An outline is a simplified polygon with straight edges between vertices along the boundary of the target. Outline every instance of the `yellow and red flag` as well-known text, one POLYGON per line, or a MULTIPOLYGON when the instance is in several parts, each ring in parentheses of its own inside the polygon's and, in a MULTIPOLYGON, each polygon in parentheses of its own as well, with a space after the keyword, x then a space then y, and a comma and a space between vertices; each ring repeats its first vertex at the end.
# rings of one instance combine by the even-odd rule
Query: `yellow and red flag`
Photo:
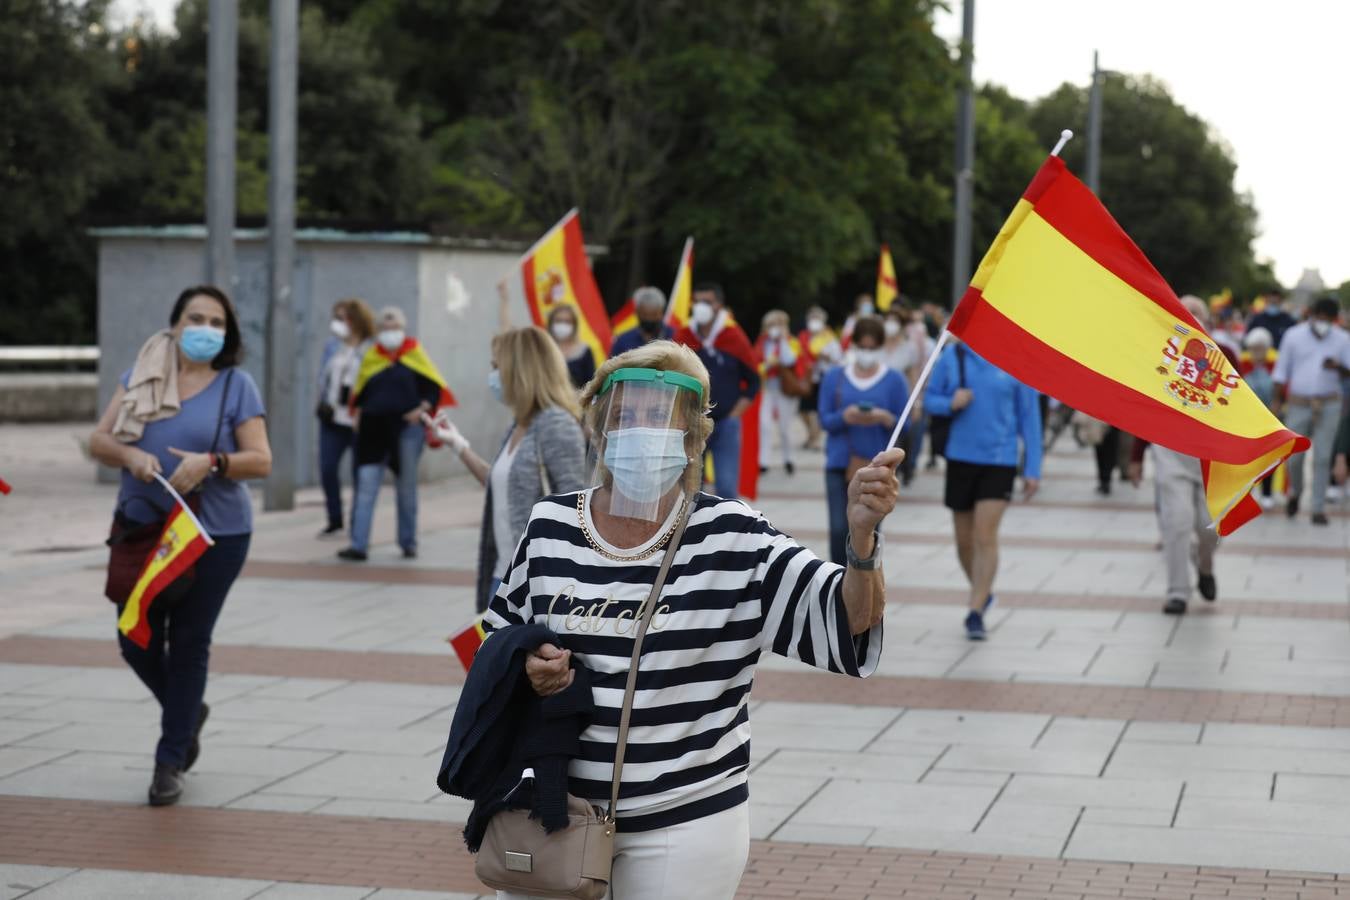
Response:
POLYGON ((2 479, 0 479, 0 494, 4 494, 7 495, 11 493, 11 486, 6 482, 2 479))
POLYGON ((1012 376, 1082 412, 1149 441, 1201 460, 1209 512, 1219 534, 1229 534, 1262 511, 1250 494, 1252 485, 1286 458, 1309 448, 1309 440, 1283 427, 1245 383, 1216 344, 1178 300, 1170 287, 1087 187, 1069 173, 1060 157, 1051 156, 1034 178, 987 253, 948 327, 983 357, 1012 376))
POLYGON ((195 516, 175 493, 175 507, 166 522, 158 542, 147 558, 122 610, 118 623, 119 632, 142 649, 148 648, 151 630, 147 615, 155 599, 194 563, 214 542, 195 516))
POLYGON ((443 377, 420 343, 414 338, 408 336, 397 350, 390 352, 378 343, 372 345, 363 358, 351 394, 351 403, 355 405, 360 395, 371 378, 394 365, 399 364, 435 383, 441 390, 436 408, 455 406, 456 400, 443 377))
POLYGON ((623 334, 636 328, 638 324, 634 299, 630 297, 610 318, 611 336, 615 340, 623 334))
POLYGON ((468 671, 479 648, 487 637, 482 624, 482 617, 479 616, 467 627, 447 639, 467 672, 468 671))
POLYGON ((573 208, 522 257, 520 265, 525 297, 533 323, 543 327, 552 308, 561 305, 571 305, 578 314, 577 337, 590 347, 597 367, 606 359, 612 340, 610 321, 586 255, 578 211, 573 208))
POLYGON ((892 303, 899 296, 898 285, 893 260, 887 244, 882 244, 878 266, 877 282, 875 296, 876 309, 883 314, 889 309, 892 303))
POLYGON ((693 249, 694 241, 692 237, 687 237, 682 252, 675 281, 669 299, 665 322, 673 331, 677 331, 689 323, 692 307, 693 249))

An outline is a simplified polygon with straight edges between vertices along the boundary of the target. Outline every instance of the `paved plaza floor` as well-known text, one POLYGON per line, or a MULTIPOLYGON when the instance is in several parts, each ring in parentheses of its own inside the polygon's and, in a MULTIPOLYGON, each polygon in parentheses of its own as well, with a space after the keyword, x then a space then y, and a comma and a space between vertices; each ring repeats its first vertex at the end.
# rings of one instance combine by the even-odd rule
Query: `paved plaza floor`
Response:
MULTIPOLYGON (((886 524, 887 628, 880 671, 862 683, 767 657, 752 689, 751 858, 739 895, 745 898, 1350 897, 1350 521, 1345 503, 1333 506, 1330 528, 1268 514, 1223 543, 1217 562, 1219 600, 1180 618, 1161 615, 1163 570, 1149 484, 1095 497, 1091 454, 1065 442, 1048 458, 1042 494, 1008 512, 989 642, 968 644, 962 630, 964 594, 937 472, 921 473, 886 524)), ((465 898, 483 895, 458 832, 468 804, 440 794, 433 783, 463 673, 444 639, 470 620, 481 491, 467 478, 424 487, 419 560, 403 561, 393 543, 392 493, 382 495, 371 562, 353 566, 333 558, 342 544, 314 538, 323 516, 318 493, 302 491, 296 511, 260 515, 248 565, 219 620, 208 695, 213 711, 181 807, 153 810, 143 806, 157 731, 157 707, 117 654, 112 607, 100 596, 112 487, 95 483, 79 444, 83 426, 0 427, 0 473, 16 490, 0 500, 0 900, 12 898, 465 898)), ((757 504, 779 527, 821 552, 826 541, 821 455, 799 452, 796 477, 771 472, 757 504)))

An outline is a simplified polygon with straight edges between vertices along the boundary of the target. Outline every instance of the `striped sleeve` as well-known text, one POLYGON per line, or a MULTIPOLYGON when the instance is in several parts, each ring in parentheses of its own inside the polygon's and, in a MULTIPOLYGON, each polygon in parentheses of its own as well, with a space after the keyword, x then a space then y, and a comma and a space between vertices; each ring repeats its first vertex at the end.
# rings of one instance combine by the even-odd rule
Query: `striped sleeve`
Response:
POLYGON ((529 550, 533 519, 531 521, 517 546, 513 557, 498 589, 482 618, 483 632, 488 633, 512 625, 523 624, 530 620, 529 550))
POLYGON ((879 624, 856 636, 851 635, 843 595, 844 567, 820 559, 809 550, 760 519, 766 544, 756 575, 761 587, 763 649, 832 672, 865 678, 876 670, 882 647, 883 624, 879 624))

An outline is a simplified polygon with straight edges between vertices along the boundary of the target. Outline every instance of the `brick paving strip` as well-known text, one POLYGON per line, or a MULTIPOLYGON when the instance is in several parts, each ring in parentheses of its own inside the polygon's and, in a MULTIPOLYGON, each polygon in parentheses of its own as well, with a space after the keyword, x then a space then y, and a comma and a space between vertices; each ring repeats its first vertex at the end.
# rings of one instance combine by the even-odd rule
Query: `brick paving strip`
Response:
MULTIPOLYGON (((106 802, 0 796, 0 861, 35 865, 123 870, 219 877, 243 877, 286 882, 483 893, 456 825, 448 823, 190 807, 159 809, 106 802)), ((1194 898, 1222 896, 1296 899, 1350 897, 1350 876, 1173 865, 1135 865, 779 842, 754 841, 739 895, 742 900, 866 900, 870 898, 976 898, 980 900, 1019 900, 1117 897, 1194 898)))
MULTIPOLYGON (((820 672, 761 669, 755 676, 753 699, 906 708, 1034 713, 1061 716, 1200 723, 1211 722, 1326 727, 1350 727, 1350 697, 1227 691, 990 681, 877 675, 861 681, 820 672)), ((219 644, 212 648, 211 669, 218 673, 450 686, 463 683, 464 672, 453 658, 422 654, 388 653, 219 644)), ((120 668, 124 665, 113 640, 14 636, 0 640, 0 663, 106 668, 120 668)))

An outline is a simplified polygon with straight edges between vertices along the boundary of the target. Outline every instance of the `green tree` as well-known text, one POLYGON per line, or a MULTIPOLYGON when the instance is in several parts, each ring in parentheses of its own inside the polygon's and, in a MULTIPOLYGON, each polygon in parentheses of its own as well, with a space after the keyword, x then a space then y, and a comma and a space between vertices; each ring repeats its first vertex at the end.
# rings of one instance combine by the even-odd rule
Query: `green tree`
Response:
MULTIPOLYGON (((1210 131, 1209 125, 1176 102, 1162 84, 1149 77, 1106 76, 1103 89, 1101 196, 1110 211, 1177 292, 1207 296, 1233 285, 1247 273, 1254 274, 1251 244, 1256 229, 1256 214, 1251 199, 1234 189, 1235 164, 1230 149, 1210 131)), ((1081 129, 1086 119, 1086 89, 1066 84, 1032 106, 1031 123, 1042 144, 1048 147, 1063 128, 1081 129)), ((1067 146, 1063 156, 1073 171, 1084 173, 1086 141, 1074 140, 1067 146)))
POLYGON ((0 217, 0 270, 6 273, 0 304, 0 344, 39 342, 89 342, 93 335, 92 251, 82 226, 88 197, 114 172, 109 163, 109 144, 103 125, 102 91, 117 75, 106 52, 105 1, 81 3, 64 0, 11 0, 0 18, 0 195, 5 199, 5 215, 0 217))

